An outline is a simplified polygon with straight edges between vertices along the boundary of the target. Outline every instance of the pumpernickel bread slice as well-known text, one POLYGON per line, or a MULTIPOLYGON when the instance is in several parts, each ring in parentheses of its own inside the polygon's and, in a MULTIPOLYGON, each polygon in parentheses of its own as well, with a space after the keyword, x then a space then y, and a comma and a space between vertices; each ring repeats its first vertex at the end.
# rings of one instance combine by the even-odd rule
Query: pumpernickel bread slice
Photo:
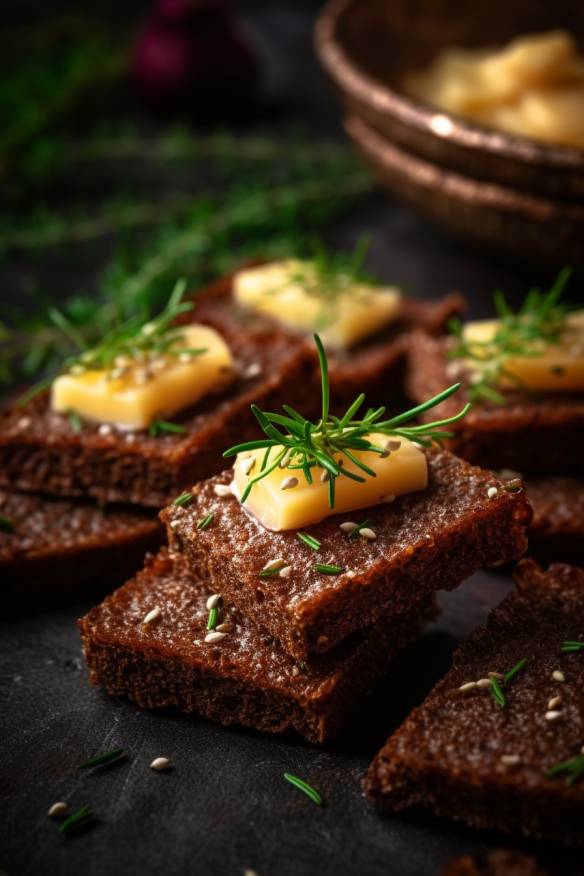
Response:
POLYGON ((517 589, 491 615, 486 626, 478 628, 456 651, 450 671, 389 739, 371 765, 365 781, 366 794, 374 802, 396 811, 417 805, 478 828, 487 828, 557 841, 566 844, 583 845, 584 788, 584 570, 566 565, 553 565, 545 572, 530 559, 521 562, 516 573, 517 589), (513 669, 515 674, 506 682, 502 677, 513 669))

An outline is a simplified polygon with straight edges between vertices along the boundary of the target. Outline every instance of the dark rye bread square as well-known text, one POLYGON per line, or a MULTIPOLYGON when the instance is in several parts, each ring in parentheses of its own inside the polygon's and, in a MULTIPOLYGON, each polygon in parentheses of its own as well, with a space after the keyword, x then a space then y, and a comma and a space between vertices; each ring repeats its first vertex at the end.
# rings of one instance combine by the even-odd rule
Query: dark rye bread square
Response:
MULTIPOLYGON (((466 418, 450 427, 457 435, 447 444, 451 450, 471 462, 489 468, 512 468, 524 474, 584 473, 584 393, 530 393, 517 389, 503 391, 507 402, 502 405, 487 401, 476 401, 466 418)), ((448 355, 454 341, 448 338, 434 338, 422 332, 414 332, 408 342, 408 365, 405 390, 415 402, 422 402, 456 380, 465 383, 469 376, 457 360, 449 360, 448 355)), ((465 395, 464 386, 461 391, 431 411, 431 417, 442 416, 446 417, 456 413, 465 395)))
POLYGON ((498 849, 481 855, 467 855, 449 862, 440 870, 440 876, 550 876, 547 872, 541 869, 536 860, 531 856, 517 850, 505 849, 498 849))
POLYGON ((558 561, 584 566, 584 478, 557 475, 540 477, 530 476, 526 482, 528 498, 533 509, 533 520, 528 531, 529 553, 543 563, 558 561))
POLYGON ((453 589, 480 567, 518 558, 526 548, 525 528, 532 514, 521 489, 513 494, 492 474, 475 468, 443 450, 428 451, 429 483, 425 490, 399 497, 393 502, 325 519, 304 529, 322 544, 316 552, 297 539, 296 531, 267 531, 232 495, 218 495, 232 479, 232 470, 192 487, 193 499, 186 507, 170 506, 161 513, 173 549, 187 554, 195 573, 239 608, 251 620, 273 634, 290 654, 299 659, 327 650, 355 631, 384 618, 398 617, 423 598, 441 589, 453 589), (350 538, 340 529, 341 522, 368 519, 376 539, 350 538), (288 576, 259 577, 266 564, 280 558, 291 570, 288 576), (315 563, 337 565, 345 571, 333 576, 315 570, 315 563), (212 513, 212 523, 205 529, 198 528, 197 522, 212 513))
POLYGON ((520 562, 516 573, 517 589, 492 612, 486 625, 475 630, 455 651, 452 667, 420 706, 415 709, 376 756, 365 779, 365 791, 371 800, 396 812, 416 805, 473 826, 577 845, 584 845, 584 775, 570 785, 566 772, 549 777, 548 770, 581 754, 584 741, 584 650, 562 653, 563 641, 584 641, 584 570, 566 565, 553 565, 545 572, 530 559, 520 562), (508 704, 502 709, 495 701, 488 687, 461 691, 461 686, 487 677, 490 672, 506 673, 524 658, 528 662, 503 689, 508 704))
POLYGON ((91 683, 103 686, 109 694, 127 696, 142 708, 174 707, 185 712, 194 712, 225 725, 237 723, 271 734, 294 730, 312 742, 321 743, 341 727, 344 716, 357 698, 367 692, 376 677, 384 673, 395 655, 417 636, 425 622, 435 615, 433 600, 425 600, 393 624, 379 625, 312 662, 310 666, 292 659, 273 638, 252 624, 231 605, 223 605, 218 621, 231 625, 229 633, 217 642, 206 642, 209 592, 199 579, 193 578, 185 559, 164 550, 156 557, 148 559, 145 569, 78 622, 91 683), (145 626, 142 619, 155 608, 161 609, 157 619, 145 626))
MULTIPOLYGON (((435 301, 403 297, 396 318, 373 335, 365 338, 348 350, 327 350, 332 403, 335 408, 344 410, 361 392, 365 392, 369 404, 387 404, 403 396, 404 370, 408 333, 418 328, 432 335, 440 335, 446 332, 449 321, 466 309, 465 298, 453 292, 442 299, 435 301)), ((214 311, 220 302, 231 312, 237 312, 244 324, 254 324, 258 317, 257 312, 244 310, 233 299, 233 274, 229 274, 195 295, 200 314, 205 315, 207 306, 214 311)), ((319 393, 320 379, 315 368, 315 392, 319 393)))
POLYGON ((314 369, 312 351, 304 340, 260 320, 244 326, 237 316, 220 307, 195 314, 196 319, 217 329, 227 342, 238 367, 236 379, 221 393, 209 393, 195 405, 172 416, 172 422, 186 427, 186 434, 167 433, 154 437, 145 432, 126 432, 88 423, 78 432, 67 416, 51 411, 49 394, 45 392, 24 405, 14 405, 0 413, 0 486, 11 489, 60 495, 92 497, 101 502, 123 502, 158 508, 170 501, 189 483, 203 478, 227 466, 221 454, 227 446, 253 436, 258 429, 250 409, 252 401, 268 409, 286 400, 303 410, 313 397, 305 391, 314 369))
POLYGON ((20 602, 41 594, 51 595, 74 587, 83 590, 99 585, 102 590, 118 585, 140 568, 146 552, 157 550, 164 541, 164 529, 153 512, 122 506, 102 508, 90 502, 11 492, 0 489, 0 592, 4 598, 20 602))

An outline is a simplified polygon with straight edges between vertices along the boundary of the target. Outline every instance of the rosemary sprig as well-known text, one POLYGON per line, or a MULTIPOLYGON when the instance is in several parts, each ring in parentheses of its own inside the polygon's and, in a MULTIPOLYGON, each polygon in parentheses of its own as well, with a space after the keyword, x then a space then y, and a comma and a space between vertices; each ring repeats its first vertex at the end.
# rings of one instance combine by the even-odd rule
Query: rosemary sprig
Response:
POLYGON ((546 774, 549 778, 557 775, 566 774, 566 784, 572 785, 584 775, 584 754, 580 754, 568 760, 559 763, 550 768, 546 774))
POLYGON ((321 546, 321 542, 317 539, 309 534, 302 532, 297 532, 296 534, 298 539, 308 546, 310 548, 315 551, 319 550, 321 546))
POLYGON ((293 774, 285 772, 283 778, 310 798, 316 805, 321 806, 323 805, 323 797, 313 787, 303 780, 293 774))
POLYGON ((193 493, 189 491, 185 491, 175 498, 173 502, 173 506, 185 506, 189 504, 193 497, 193 493))
POLYGON ((94 816, 92 808, 88 805, 82 806, 62 823, 58 829, 59 833, 66 835, 85 826, 91 821, 92 821, 94 816))
POLYGON ((568 267, 560 271, 550 290, 544 293, 535 288, 530 291, 519 309, 514 312, 501 292, 496 292, 494 296, 498 325, 491 339, 483 341, 465 339, 463 323, 458 319, 450 321, 450 329, 456 340, 456 344, 449 354, 451 359, 463 359, 468 362, 472 370, 468 391, 471 401, 482 399, 505 405, 505 397, 500 391, 501 382, 506 381, 516 385, 520 383, 516 375, 508 371, 508 362, 513 357, 536 357, 544 352, 546 346, 559 341, 565 331, 568 308, 560 300, 572 272, 568 267))
POLYGON ((188 431, 184 425, 160 420, 154 420, 149 427, 149 432, 150 436, 155 437, 165 434, 184 434, 188 431))
POLYGON ((224 457, 234 456, 241 452, 266 448, 258 474, 249 480, 241 497, 242 504, 246 500, 255 484, 273 471, 285 457, 287 468, 301 470, 308 484, 312 484, 314 467, 324 469, 328 474, 329 505, 333 509, 335 500, 335 485, 338 477, 347 477, 358 482, 365 482, 365 477, 339 465, 338 454, 343 453, 365 476, 374 477, 375 473, 365 462, 354 454, 354 450, 371 452, 383 456, 388 451, 383 447, 372 443, 368 436, 373 432, 411 439, 425 447, 453 435, 442 428, 461 419, 471 407, 469 403, 457 414, 449 418, 429 423, 406 426, 405 424, 427 410, 439 404, 458 390, 461 384, 454 384, 429 400, 393 418, 382 420, 386 408, 369 409, 359 420, 355 417, 366 397, 360 393, 341 418, 330 414, 330 389, 326 354, 319 336, 315 336, 321 374, 321 419, 312 423, 288 405, 283 406, 284 414, 265 412, 252 404, 251 409, 266 437, 234 446, 224 452, 224 457), (271 457, 272 449, 276 448, 275 454, 271 457))
MULTIPOLYGON (((199 520, 196 525, 197 529, 202 530, 206 529, 212 522, 214 518, 214 513, 209 513, 204 517, 199 520)), ((176 499, 174 503, 176 505, 176 499)))
POLYGON ((575 640, 567 640, 562 643, 561 650, 562 653, 566 653, 577 652, 584 649, 584 642, 575 640))
POLYGON ((0 515, 0 532, 9 533, 13 533, 15 530, 15 525, 12 520, 3 515, 0 515))
POLYGON ((495 676, 491 676, 490 681, 491 681, 490 692, 494 700, 501 708, 505 708, 507 704, 507 700, 503 691, 503 689, 525 666, 527 662, 527 658, 522 658, 508 671, 504 675, 501 681, 495 676))
POLYGON ((94 756, 83 763, 79 765, 78 769, 86 769, 100 766, 125 758, 125 752, 123 748, 116 748, 109 752, 94 756))

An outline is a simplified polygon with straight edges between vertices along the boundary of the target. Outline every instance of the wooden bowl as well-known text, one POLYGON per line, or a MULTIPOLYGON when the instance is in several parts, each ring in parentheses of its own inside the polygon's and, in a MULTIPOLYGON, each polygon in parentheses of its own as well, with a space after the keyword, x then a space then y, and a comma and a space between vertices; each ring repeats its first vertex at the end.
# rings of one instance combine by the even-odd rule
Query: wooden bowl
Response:
POLYGON ((398 0, 329 0, 318 20, 315 35, 317 53, 340 98, 350 135, 386 186, 450 230, 503 249, 553 260, 584 260, 584 243, 574 251, 573 238, 582 231, 581 209, 584 204, 584 150, 568 148, 497 131, 412 100, 401 93, 398 85, 404 72, 426 65, 442 47, 457 45, 472 46, 503 43, 520 34, 559 27, 568 29, 584 47, 584 3, 579 0, 531 0, 514 0, 493 6, 488 0, 417 0, 416 5, 398 0), (504 222, 482 214, 486 203, 504 203, 504 222), (562 222, 562 232, 556 243, 547 239, 555 222, 562 222), (433 194, 431 206, 427 201, 433 187, 443 186, 449 184, 433 194), (407 179, 400 178, 399 165, 405 171, 407 179), (512 239, 505 237, 512 227, 512 239), (539 242, 546 244, 538 253, 539 242), (577 224, 569 234, 570 223, 577 224))

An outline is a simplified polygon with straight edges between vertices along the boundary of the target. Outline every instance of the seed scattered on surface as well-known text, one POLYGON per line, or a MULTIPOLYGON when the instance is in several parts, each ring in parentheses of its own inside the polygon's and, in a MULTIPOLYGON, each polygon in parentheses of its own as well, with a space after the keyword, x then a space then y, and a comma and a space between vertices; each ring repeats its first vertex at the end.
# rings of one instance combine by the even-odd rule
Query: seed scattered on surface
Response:
POLYGON ((554 670, 552 673, 552 678, 553 680, 561 683, 565 682, 565 676, 563 672, 559 670, 554 670))
POLYGON ((465 692, 475 689, 477 685, 475 681, 468 681, 470 682, 463 683, 458 689, 459 691, 464 693, 465 692))
POLYGON ((99 434, 103 436, 109 435, 111 434, 113 430, 111 425, 107 424, 101 424, 98 429, 99 434))
POLYGON ((257 376, 261 373, 262 369, 260 364, 256 362, 257 363, 252 363, 244 370, 243 375, 246 378, 252 378, 257 376))
POLYGON ((518 764, 520 760, 519 755, 515 754, 505 754, 500 756, 500 762, 505 765, 512 766, 518 764))
POLYGON ((339 528, 346 533, 350 533, 358 528, 358 524, 352 521, 348 521, 341 524, 339 528))
POLYGON ((216 631, 224 633, 230 633, 233 629, 233 623, 229 621, 225 621, 216 627, 216 631))
POLYGON ((366 527, 359 530, 359 536, 360 536, 366 539, 372 540, 377 538, 376 532, 370 528, 366 527))
POLYGON ((213 594, 208 597, 206 604, 206 609, 210 611, 211 610, 218 607, 222 602, 222 596, 219 594, 213 594))
POLYGON ((245 475, 249 475, 255 465, 256 461, 254 457, 250 457, 243 460, 241 466, 242 471, 245 475))
POLYGON ((548 710, 545 714, 545 720, 549 722, 554 722, 562 717, 562 712, 555 710, 548 710))
POLYGON ((288 465, 292 457, 292 450, 287 450, 282 458, 278 464, 280 469, 285 469, 288 465))
POLYGON ((226 497, 232 494, 231 486, 223 484, 218 484, 214 486, 214 492, 217 496, 222 497, 226 497))
POLYGON ((491 687, 491 679, 489 678, 481 678, 483 679, 479 679, 476 683, 476 686, 480 689, 486 689, 491 687))
POLYGON ((156 771, 160 771, 167 770, 170 766, 170 760, 165 757, 156 757, 150 764, 150 768, 156 771))
POLYGON ((160 617, 161 613, 160 607, 156 606, 146 614, 142 621, 142 625, 147 625, 151 623, 155 620, 160 617))
POLYGON ((172 520, 169 525, 170 525, 170 528, 174 530, 179 528, 181 524, 179 520, 172 520))
POLYGON ((285 490, 293 488, 297 486, 299 482, 298 478, 294 476, 289 476, 284 478, 280 486, 281 490, 285 490))
POLYGON ((226 637, 227 633, 216 630, 208 633, 205 637, 205 643, 217 643, 226 637))
POLYGON ((498 491, 498 487, 492 486, 488 488, 487 493, 488 498, 493 498, 497 495, 498 491))
POLYGON ((394 494, 388 494, 381 498, 381 503, 387 503, 387 504, 391 503, 395 501, 396 497, 394 494))
POLYGON ((285 578, 289 577, 292 571, 292 566, 288 565, 281 568, 279 572, 279 577, 285 578))
POLYGON ((182 352, 184 353, 179 354, 178 358, 179 362, 184 364, 192 362, 193 356, 191 353, 182 352))
POLYGON ((63 801, 58 801, 53 804, 49 809, 47 815, 51 818, 60 818, 67 814, 69 807, 67 803, 63 801))
POLYGON ((298 675, 300 671, 298 666, 294 665, 291 670, 291 674, 294 676, 296 676, 298 675))
POLYGON ((31 421, 29 417, 24 416, 19 419, 17 424, 20 429, 25 429, 29 427, 31 423, 31 421))
POLYGON ((285 560, 281 558, 277 558, 266 563, 262 570, 263 571, 270 571, 281 568, 281 567, 286 565, 285 560))
POLYGON ((562 700, 561 695, 556 695, 550 699, 547 706, 548 710, 553 710, 557 708, 561 704, 562 700))
POLYGON ((499 680, 503 680, 505 676, 504 675, 503 673, 497 672, 489 672, 488 674, 490 678, 491 677, 497 678, 499 680))

